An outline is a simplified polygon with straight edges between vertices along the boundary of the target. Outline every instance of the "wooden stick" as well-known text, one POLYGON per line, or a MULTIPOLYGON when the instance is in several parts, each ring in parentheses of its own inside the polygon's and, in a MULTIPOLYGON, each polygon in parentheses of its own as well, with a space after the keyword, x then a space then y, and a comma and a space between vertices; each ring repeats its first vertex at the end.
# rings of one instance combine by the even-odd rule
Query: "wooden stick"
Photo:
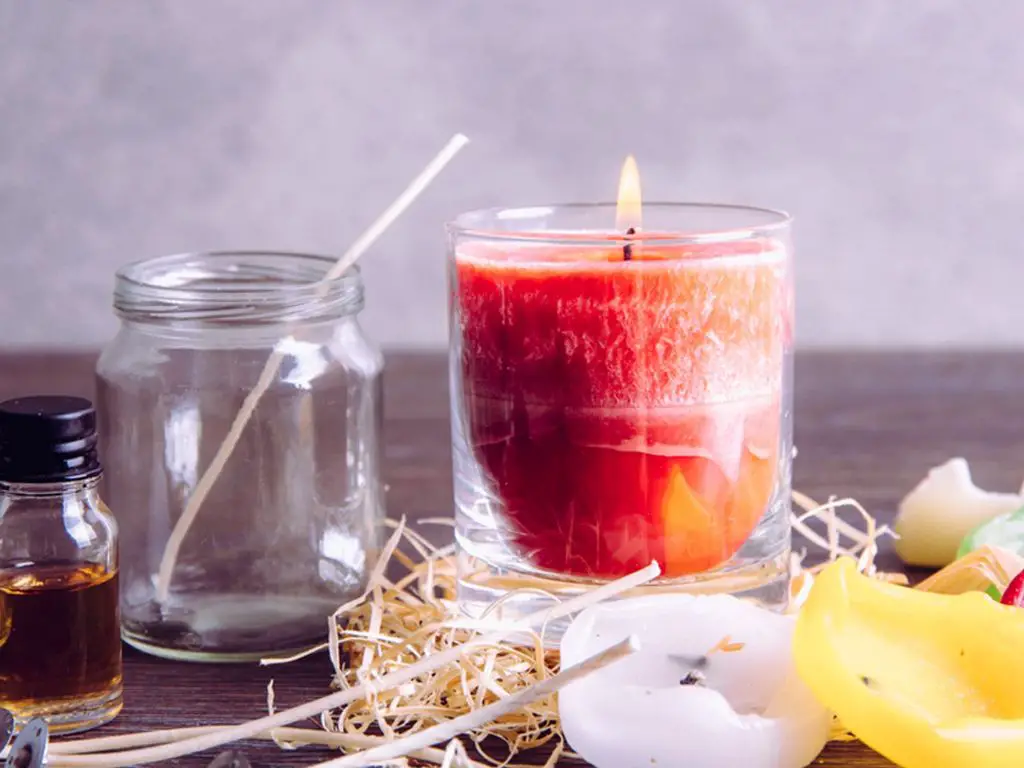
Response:
POLYGON ((364 751, 316 764, 313 768, 366 768, 387 760, 407 756, 420 749, 452 739, 463 733, 479 727, 551 694, 570 684, 639 650, 639 640, 634 634, 626 639, 563 670, 549 678, 481 708, 426 729, 364 751))
MULTIPOLYGON (((202 726, 163 730, 63 742, 51 742, 48 748, 47 765, 56 768, 63 766, 71 767, 76 764, 72 756, 115 751, 134 747, 173 743, 195 736, 216 732, 228 726, 202 726)), ((309 745, 365 749, 388 743, 385 737, 362 734, 332 733, 317 729, 284 727, 257 734, 254 738, 262 740, 278 740, 301 745, 309 745)), ((409 755, 416 758, 440 764, 446 759, 446 753, 439 749, 425 748, 409 755)), ((467 765, 471 768, 491 768, 480 763, 471 761, 467 765)))
POLYGON ((645 568, 566 601, 533 613, 504 627, 426 657, 416 663, 389 673, 374 681, 368 681, 278 713, 170 744, 148 747, 112 755, 66 756, 67 765, 84 766, 91 768, 120 768, 171 759, 218 747, 305 719, 319 716, 323 711, 338 708, 352 701, 400 686, 427 672, 458 660, 474 648, 496 644, 517 632, 563 618, 655 579, 661 571, 657 563, 653 562, 645 568))
MULTIPOLYGON (((246 426, 251 418, 261 398, 274 382, 285 355, 280 349, 280 343, 275 346, 253 388, 246 397, 228 432, 209 465, 191 494, 182 514, 176 522, 164 549, 156 579, 156 598, 158 603, 165 603, 169 597, 170 583, 181 546, 202 505, 223 471, 246 426)), ((402 193, 339 259, 320 281, 323 286, 343 275, 428 186, 443 169, 468 142, 468 137, 458 133, 408 186, 402 193)))

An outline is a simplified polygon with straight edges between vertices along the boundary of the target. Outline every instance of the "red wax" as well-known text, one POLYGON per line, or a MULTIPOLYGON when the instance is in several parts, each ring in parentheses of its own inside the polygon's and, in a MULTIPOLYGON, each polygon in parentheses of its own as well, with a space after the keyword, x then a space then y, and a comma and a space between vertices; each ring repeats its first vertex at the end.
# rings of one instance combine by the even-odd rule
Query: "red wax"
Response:
POLYGON ((778 463, 781 374, 790 316, 785 264, 779 244, 764 242, 692 247, 634 247, 631 261, 623 261, 622 248, 537 247, 464 244, 456 257, 455 304, 462 330, 463 399, 469 444, 502 508, 513 547, 536 568, 565 574, 602 577, 621 576, 657 560, 668 577, 701 572, 727 561, 747 539, 764 512, 775 483, 778 463))

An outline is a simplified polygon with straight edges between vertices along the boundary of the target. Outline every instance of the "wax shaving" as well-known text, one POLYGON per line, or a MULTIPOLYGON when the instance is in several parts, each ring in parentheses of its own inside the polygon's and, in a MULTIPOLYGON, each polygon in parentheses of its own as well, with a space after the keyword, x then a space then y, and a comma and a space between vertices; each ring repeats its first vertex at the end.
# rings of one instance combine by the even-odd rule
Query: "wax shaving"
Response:
MULTIPOLYGON (((476 634, 472 624, 461 619, 455 605, 456 573, 453 559, 445 549, 436 549, 416 531, 399 523, 391 540, 395 545, 390 555, 409 571, 394 584, 384 577, 382 567, 362 602, 350 606, 342 614, 345 620, 330 642, 336 649, 335 684, 343 689, 376 678, 416 660, 460 644, 476 634), (421 558, 416 561, 398 547, 399 542, 411 546, 421 558)), ((481 708, 554 676, 558 671, 558 653, 546 648, 538 632, 523 632, 521 644, 500 643, 475 649, 454 664, 428 673, 412 685, 378 693, 376 697, 353 702, 332 718, 332 727, 340 733, 364 734, 375 728, 385 733, 411 734, 481 708)), ((466 735, 487 762, 501 766, 508 765, 514 754, 560 742, 560 736, 555 699, 553 694, 466 735)))
MULTIPOLYGON (((792 528, 810 544, 824 551, 825 559, 813 566, 805 566, 807 551, 795 552, 791 555, 790 570, 790 599, 788 611, 796 614, 807 599, 814 581, 814 576, 829 563, 841 557, 850 557, 856 560, 860 572, 893 583, 908 584, 905 574, 879 572, 875 564, 881 538, 896 536, 888 525, 880 525, 860 503, 850 498, 830 498, 828 502, 820 504, 799 491, 792 491, 794 505, 804 511, 791 513, 792 528), (859 527, 843 519, 839 514, 842 509, 853 510, 864 526, 859 527)), ((816 552, 818 560, 822 552, 816 552)))
POLYGON ((704 655, 709 656, 717 652, 730 653, 738 652, 744 648, 746 644, 742 642, 733 642, 730 636, 725 636, 704 655))
POLYGON ((807 569, 811 573, 817 573, 830 562, 844 556, 856 559, 860 571, 869 575, 875 575, 874 560, 878 552, 878 543, 881 538, 895 536, 888 525, 879 526, 876 521, 859 502, 850 498, 831 498, 825 504, 819 504, 809 497, 797 491, 792 492, 794 504, 803 509, 803 513, 792 513, 792 524, 794 531, 825 551, 827 559, 815 566, 807 569), (855 511, 865 526, 860 528, 844 520, 837 513, 843 508, 855 511), (812 521, 824 525, 824 534, 812 526, 812 521))
POLYGON ((944 594, 960 594, 971 591, 984 591, 993 586, 999 593, 1004 592, 1014 577, 1024 569, 1024 558, 1012 551, 997 546, 983 546, 938 571, 917 585, 918 589, 944 594))

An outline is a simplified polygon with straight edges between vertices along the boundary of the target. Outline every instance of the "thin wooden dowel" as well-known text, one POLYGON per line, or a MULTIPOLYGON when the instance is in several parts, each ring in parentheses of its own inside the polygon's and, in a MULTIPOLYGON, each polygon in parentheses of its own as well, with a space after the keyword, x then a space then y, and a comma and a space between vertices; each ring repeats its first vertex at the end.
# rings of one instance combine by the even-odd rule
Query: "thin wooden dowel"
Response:
MULTIPOLYGON (((245 398, 240 409, 212 460, 189 497, 184 510, 174 525, 163 552, 157 574, 155 589, 157 602, 163 604, 167 602, 170 592, 170 585, 181 547, 202 506, 224 469, 262 397, 276 380, 277 374, 285 356, 279 342, 270 355, 255 385, 245 398)), ((457 133, 398 197, 338 260, 318 283, 323 286, 343 275, 401 215, 469 141, 466 136, 457 133)))

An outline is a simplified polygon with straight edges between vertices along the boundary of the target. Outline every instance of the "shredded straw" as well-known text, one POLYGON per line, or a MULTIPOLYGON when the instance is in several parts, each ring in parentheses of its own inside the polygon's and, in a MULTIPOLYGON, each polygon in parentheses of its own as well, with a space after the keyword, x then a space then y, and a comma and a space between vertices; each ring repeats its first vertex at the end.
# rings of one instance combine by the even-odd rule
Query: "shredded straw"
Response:
MULTIPOLYGON (((632 640, 561 672, 557 650, 545 646, 543 635, 547 623, 614 596, 635 593, 658 574, 654 566, 535 614, 512 627, 495 620, 501 601, 478 621, 461 616, 455 604, 456 572, 452 546, 438 548, 403 521, 387 521, 393 530, 369 578, 365 592, 342 607, 330 618, 326 643, 294 657, 263 660, 265 664, 283 664, 317 651, 328 650, 337 692, 287 711, 274 713, 272 685, 267 690, 268 717, 240 725, 191 728, 54 743, 50 751, 51 765, 111 768, 176 757, 250 737, 271 740, 284 750, 317 744, 340 750, 345 755, 320 766, 405 766, 407 757, 448 768, 517 767, 516 756, 544 747, 547 767, 564 757, 574 757, 563 742, 554 694, 560 686, 634 650, 632 640), (318 716, 323 730, 285 726, 311 716, 318 716), (406 571, 394 582, 387 575, 396 562, 406 571), (471 760, 463 741, 477 753, 471 760)), ((864 574, 905 585, 905 575, 878 572, 875 562, 881 537, 894 535, 853 499, 831 499, 822 505, 794 491, 793 527, 816 551, 817 566, 804 567, 808 552, 793 553, 790 611, 802 605, 819 569, 840 557, 853 557, 864 574)), ((994 586, 1002 590, 1024 566, 1024 558, 998 548, 987 547, 961 559, 916 586, 920 589, 952 594, 994 586)), ((544 579, 509 579, 509 599, 526 594, 548 594, 544 579)), ((724 636, 708 653, 741 653, 744 645, 724 636)), ((854 737, 836 720, 830 738, 849 741, 854 737)), ((422 525, 452 525, 449 519, 420 520, 422 525)))

